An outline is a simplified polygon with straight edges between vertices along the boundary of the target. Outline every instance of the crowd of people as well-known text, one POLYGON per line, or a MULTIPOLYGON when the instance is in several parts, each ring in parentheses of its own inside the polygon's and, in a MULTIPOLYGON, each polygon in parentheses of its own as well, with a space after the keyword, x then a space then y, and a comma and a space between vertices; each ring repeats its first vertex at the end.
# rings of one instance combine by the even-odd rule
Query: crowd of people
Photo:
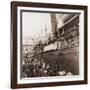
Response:
MULTIPOLYGON (((60 70, 62 71, 58 70, 57 69, 57 68, 53 68, 51 64, 50 63, 46 63, 43 59, 39 60, 37 59, 33 59, 29 61, 23 65, 22 74, 22 78, 36 77, 42 77, 55 76, 60 76, 73 75, 71 72, 67 72, 64 70, 60 70)), ((54 67, 56 66, 54 63, 54 67)))

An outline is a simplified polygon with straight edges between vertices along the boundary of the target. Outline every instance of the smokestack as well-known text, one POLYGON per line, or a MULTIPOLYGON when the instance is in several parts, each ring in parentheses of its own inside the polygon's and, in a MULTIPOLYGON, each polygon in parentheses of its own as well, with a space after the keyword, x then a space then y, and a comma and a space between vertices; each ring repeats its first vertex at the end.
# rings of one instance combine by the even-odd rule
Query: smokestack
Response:
POLYGON ((56 15, 53 13, 51 13, 51 22, 52 32, 53 36, 55 36, 56 28, 57 28, 56 23, 56 15))

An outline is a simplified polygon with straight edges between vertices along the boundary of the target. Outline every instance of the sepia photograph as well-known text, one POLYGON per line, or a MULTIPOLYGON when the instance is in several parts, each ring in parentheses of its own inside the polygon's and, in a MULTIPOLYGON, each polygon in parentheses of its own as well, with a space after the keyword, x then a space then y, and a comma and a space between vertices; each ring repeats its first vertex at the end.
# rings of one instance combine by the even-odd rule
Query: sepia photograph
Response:
POLYGON ((11 53, 12 64, 11 65, 11 87, 14 88, 20 88, 50 86, 71 85, 82 84, 86 84, 87 82, 87 6, 74 5, 54 4, 37 3, 27 2, 12 2, 11 5, 11 38, 12 36, 11 44, 12 48, 11 53))
POLYGON ((75 75, 79 75, 79 17, 80 13, 73 13, 63 12, 57 13, 51 12, 53 13, 42 12, 22 11, 22 31, 21 54, 21 78, 41 77, 45 77, 60 76, 66 76, 70 75, 71 76, 75 75))

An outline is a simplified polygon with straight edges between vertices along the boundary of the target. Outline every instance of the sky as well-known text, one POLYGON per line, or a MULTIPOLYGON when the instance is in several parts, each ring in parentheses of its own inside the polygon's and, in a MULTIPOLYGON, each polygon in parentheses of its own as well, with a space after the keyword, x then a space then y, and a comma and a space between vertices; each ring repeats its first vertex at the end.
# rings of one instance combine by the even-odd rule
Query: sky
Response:
POLYGON ((47 33, 51 33, 51 20, 50 13, 42 13, 28 12, 23 12, 22 17, 22 31, 23 35, 22 33, 23 39, 23 41, 27 41, 25 40, 31 38, 36 38, 40 37, 45 36, 46 32, 45 34, 45 27, 47 32, 47 33))

